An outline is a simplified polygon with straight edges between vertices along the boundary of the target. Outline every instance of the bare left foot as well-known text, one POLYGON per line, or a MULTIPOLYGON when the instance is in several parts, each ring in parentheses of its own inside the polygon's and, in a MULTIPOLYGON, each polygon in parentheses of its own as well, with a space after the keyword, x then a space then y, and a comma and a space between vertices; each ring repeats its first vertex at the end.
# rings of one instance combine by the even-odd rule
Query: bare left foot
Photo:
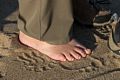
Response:
POLYGON ((20 41, 24 44, 37 50, 51 58, 55 60, 64 61, 69 60, 67 61, 72 61, 76 59, 82 59, 80 58, 85 57, 91 53, 91 50, 86 48, 82 45, 78 43, 73 39, 69 42, 65 44, 59 45, 55 45, 47 43, 48 42, 38 40, 28 36, 21 32, 20 31, 19 37, 20 41))

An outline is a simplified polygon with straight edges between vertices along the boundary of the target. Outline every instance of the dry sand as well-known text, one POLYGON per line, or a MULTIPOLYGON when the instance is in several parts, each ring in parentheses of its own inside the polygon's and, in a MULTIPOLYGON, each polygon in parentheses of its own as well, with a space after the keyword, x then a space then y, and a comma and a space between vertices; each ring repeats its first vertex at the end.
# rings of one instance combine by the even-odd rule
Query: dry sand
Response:
MULTIPOLYGON (((0 37, 0 80, 120 80, 120 55, 113 53, 108 49, 107 44, 107 40, 100 39, 100 38, 92 33, 91 30, 87 29, 83 30, 83 28, 80 34, 79 32, 79 39, 87 46, 93 49, 93 53, 85 59, 79 60, 77 60, 73 62, 59 62, 52 60, 36 51, 25 46, 21 45, 17 39, 18 33, 18 31, 16 27, 16 17, 17 13, 16 9, 17 5, 17 0, 0 0, 0 30, 1 28, 0 37), (80 35, 81 34, 82 32, 82 35, 80 35)), ((120 6, 120 0, 114 0, 113 3, 112 9, 116 12, 117 10, 118 14, 120 10, 118 6, 120 6)))

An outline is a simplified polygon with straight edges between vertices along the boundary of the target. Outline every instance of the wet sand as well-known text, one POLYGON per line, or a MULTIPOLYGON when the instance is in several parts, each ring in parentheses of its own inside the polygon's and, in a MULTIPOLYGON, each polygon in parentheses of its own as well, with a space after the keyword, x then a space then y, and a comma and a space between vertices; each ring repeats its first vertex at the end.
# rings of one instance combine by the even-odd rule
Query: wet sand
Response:
MULTIPOLYGON (((44 55, 43 55, 36 51, 19 43, 18 39, 17 41, 18 34, 17 23, 16 24, 17 18, 17 12, 18 14, 17 7, 17 0, 1 0, 0 3, 0 50, 0 80, 120 80, 120 55, 114 53, 110 51, 107 45, 107 40, 102 39, 93 33, 92 32, 90 29, 82 29, 82 31, 77 33, 78 35, 79 33, 79 40, 88 47, 92 49, 93 49, 93 53, 89 56, 80 60, 77 60, 73 62, 60 62, 52 60, 44 55)), ((120 8, 117 6, 120 6, 120 1, 118 0, 114 1, 111 7, 113 10, 113 12, 117 12, 120 16, 120 8)))

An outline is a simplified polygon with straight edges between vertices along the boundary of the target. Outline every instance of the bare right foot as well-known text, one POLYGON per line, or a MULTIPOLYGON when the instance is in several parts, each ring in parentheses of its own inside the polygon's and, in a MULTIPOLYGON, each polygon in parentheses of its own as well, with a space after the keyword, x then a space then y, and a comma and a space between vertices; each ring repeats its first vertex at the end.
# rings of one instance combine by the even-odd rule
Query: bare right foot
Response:
POLYGON ((69 42, 69 43, 61 45, 56 45, 48 44, 47 42, 41 41, 38 40, 30 37, 21 32, 20 31, 19 37, 20 41, 24 44, 37 50, 51 58, 55 60, 64 61, 68 61, 66 60, 71 61, 72 61, 76 59, 82 59, 80 58, 85 57, 91 53, 91 50, 86 48, 75 41, 74 39, 69 42))

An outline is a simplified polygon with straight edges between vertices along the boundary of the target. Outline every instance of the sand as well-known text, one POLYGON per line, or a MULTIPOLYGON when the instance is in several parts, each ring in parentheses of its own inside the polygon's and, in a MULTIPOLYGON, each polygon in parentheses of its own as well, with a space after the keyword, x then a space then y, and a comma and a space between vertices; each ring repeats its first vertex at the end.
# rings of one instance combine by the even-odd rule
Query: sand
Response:
MULTIPOLYGON (((0 0, 0 80, 120 80, 120 55, 114 53, 110 51, 107 45, 107 40, 102 39, 96 35, 89 29, 82 29, 82 31, 77 33, 78 35, 79 33, 79 40, 88 47, 92 49, 93 49, 93 53, 89 56, 80 60, 78 60, 71 62, 60 62, 52 60, 44 55, 43 55, 36 51, 19 43, 18 39, 17 41, 18 33, 17 25, 16 23, 18 10, 17 12, 17 0, 0 0)), ((113 3, 114 4, 110 7, 113 9, 113 12, 117 12, 119 15, 120 11, 119 13, 120 10, 118 6, 120 6, 120 1, 118 0, 114 0, 113 3)))

